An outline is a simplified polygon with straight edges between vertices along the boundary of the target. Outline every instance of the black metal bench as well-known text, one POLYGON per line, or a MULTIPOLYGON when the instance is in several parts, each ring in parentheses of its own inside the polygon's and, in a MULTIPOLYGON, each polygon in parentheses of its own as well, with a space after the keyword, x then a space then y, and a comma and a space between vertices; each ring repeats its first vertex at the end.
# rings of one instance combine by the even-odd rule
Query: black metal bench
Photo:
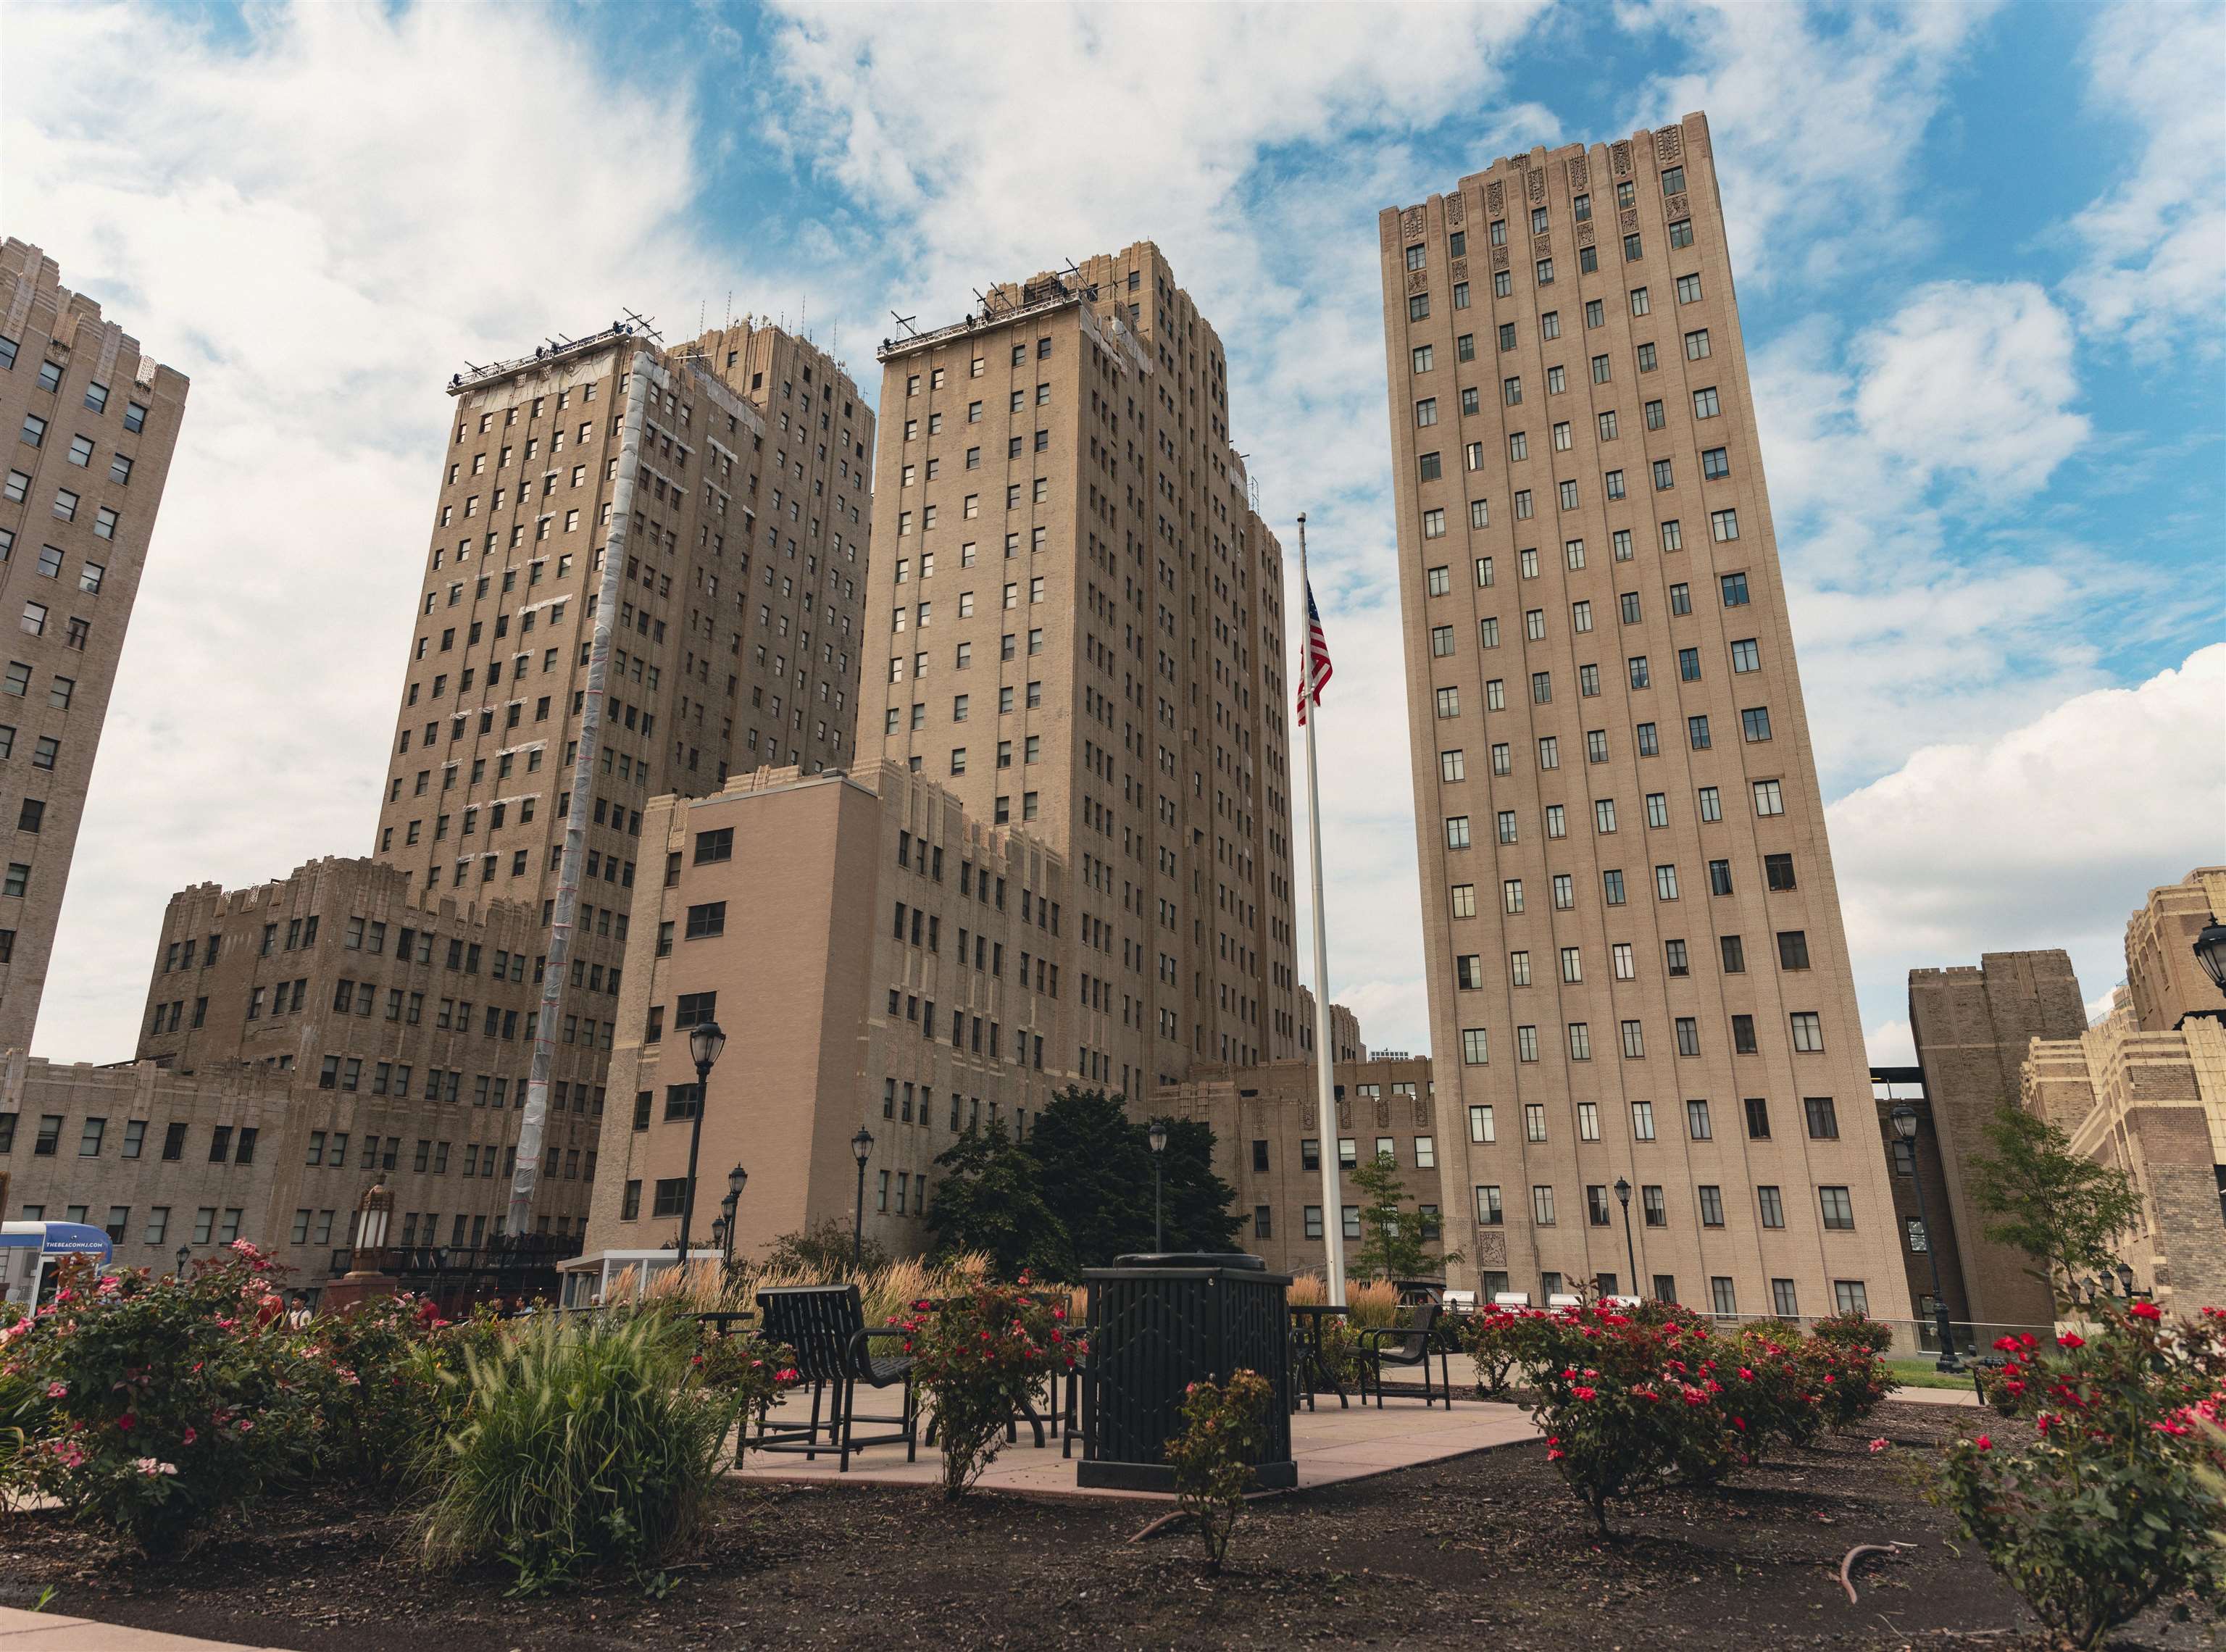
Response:
POLYGON ((849 1456, 855 1451, 879 1444, 905 1443, 909 1461, 916 1460, 919 1412, 913 1357, 901 1352, 874 1353, 874 1338, 903 1339, 908 1333, 898 1326, 866 1327, 856 1285, 765 1287, 755 1295, 765 1337, 793 1351, 799 1376, 812 1386, 809 1423, 767 1417, 760 1422, 754 1444, 760 1451, 799 1452, 812 1459, 822 1449, 837 1452, 839 1471, 847 1471, 849 1456), (856 1389, 862 1382, 876 1390, 901 1385, 902 1406, 899 1415, 856 1413, 856 1389), (854 1427, 859 1423, 898 1425, 894 1432, 858 1436, 854 1427), (829 1406, 823 1423, 823 1401, 829 1406))
POLYGON ((1441 1396, 1451 1411, 1449 1362, 1443 1346, 1434 1346, 1437 1322, 1443 1309, 1437 1301, 1425 1301, 1412 1306, 1410 1321, 1406 1326, 1377 1327, 1359 1331, 1358 1339, 1363 1366, 1363 1398, 1372 1376, 1378 1409, 1383 1408, 1383 1367, 1421 1368, 1426 1408, 1441 1396), (1430 1358, 1436 1352, 1441 1367, 1441 1382, 1434 1391, 1431 1380, 1430 1358))

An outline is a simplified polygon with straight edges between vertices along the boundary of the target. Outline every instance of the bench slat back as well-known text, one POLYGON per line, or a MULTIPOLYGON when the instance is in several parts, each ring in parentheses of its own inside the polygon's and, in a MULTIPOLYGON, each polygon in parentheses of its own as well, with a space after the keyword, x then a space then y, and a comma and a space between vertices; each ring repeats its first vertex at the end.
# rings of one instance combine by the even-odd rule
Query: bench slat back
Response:
POLYGON ((795 1352, 798 1374, 809 1382, 836 1381, 849 1374, 852 1341, 863 1327, 861 1297, 856 1285, 766 1287, 755 1294, 766 1337, 774 1344, 785 1344, 795 1352))

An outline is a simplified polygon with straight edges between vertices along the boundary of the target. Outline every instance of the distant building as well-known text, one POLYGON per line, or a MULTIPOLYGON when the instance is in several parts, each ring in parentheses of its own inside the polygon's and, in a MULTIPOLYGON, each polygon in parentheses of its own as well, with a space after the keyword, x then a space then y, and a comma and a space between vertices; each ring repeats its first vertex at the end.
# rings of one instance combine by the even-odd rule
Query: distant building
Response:
POLYGON ((2140 1289, 2182 1311, 2226 1303, 2226 1001, 2194 959, 2192 941, 2226 901, 2226 867, 2210 867, 2154 890, 2126 929, 2127 983, 2116 991, 2112 1009, 2089 1026, 2068 955, 2059 950, 1984 955, 1979 966, 1911 970, 1909 1006, 1919 1067, 1875 1070, 1879 1121, 1902 1227, 1902 1256, 1920 1316, 1930 1313, 1930 1257, 1919 1245, 1937 1242, 1950 1318, 1975 1323, 1982 1345, 1994 1331, 2050 1325, 2058 1309, 2024 1255, 1984 1236, 1988 1218, 1975 1206, 1972 1155, 1990 1152, 1984 1127, 2001 1105, 2019 1106, 2064 1130, 2075 1151, 2127 1171, 2143 1200, 2140 1223, 2118 1247, 2140 1289), (1911 1099, 1924 1120, 1912 1153, 1898 1145, 1886 1121, 1893 1104, 1911 1099), (1912 1172, 1924 1176, 1930 1224, 1918 1223, 1912 1172))
MULTIPOLYGON (((1367 1060, 1370 1053, 1362 1040, 1357 1014, 1347 1007, 1332 1001, 1329 1007, 1333 1063, 1352 1063, 1367 1060)), ((1316 1001, 1310 988, 1301 985, 1298 989, 1299 1052, 1311 1057, 1315 1048, 1316 1001)))
POLYGON ((2226 1001, 2194 962, 2191 943, 2213 913, 2226 908, 2226 867, 2200 867, 2178 884, 2157 888, 2127 925, 2127 978, 2110 1013, 2074 1039, 2034 1039, 2021 1073, 2021 1103, 2067 1131, 2074 1150, 2127 1172, 2142 1198, 2141 1221, 2119 1248, 2139 1290, 2152 1291, 2159 1304, 2180 1314, 2226 1305, 2226 1001))
POLYGON ((60 285, 59 266, 39 248, 10 237, 0 249, 0 423, 10 442, 0 500, 0 600, 17 623, 8 627, 0 718, 0 829, 10 832, 0 886, 0 1051, 30 1046, 99 741, 189 390, 187 377, 156 362, 92 301, 60 285))
MULTIPOLYGON (((1157 1088, 1149 1104, 1151 1114, 1204 1121, 1215 1133, 1215 1169, 1237 1191, 1236 1210, 1245 1221, 1235 1243, 1277 1268, 1320 1274, 1325 1264, 1317 1068, 1310 1059, 1288 1059, 1252 1067, 1202 1066, 1186 1081, 1157 1088)), ((1336 1064, 1337 1153, 1344 1197, 1340 1211, 1349 1267, 1361 1242, 1360 1199, 1350 1179, 1352 1166, 1389 1152, 1434 1238, 1445 1228, 1430 1061, 1424 1059, 1360 1060, 1336 1064)))

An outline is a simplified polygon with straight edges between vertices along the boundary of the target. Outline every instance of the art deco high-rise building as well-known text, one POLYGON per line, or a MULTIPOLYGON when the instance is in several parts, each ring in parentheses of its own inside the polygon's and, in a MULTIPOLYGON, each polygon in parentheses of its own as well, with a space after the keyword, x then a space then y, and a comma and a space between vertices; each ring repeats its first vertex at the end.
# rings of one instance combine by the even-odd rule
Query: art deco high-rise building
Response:
MULTIPOLYGON (((181 891, 166 920, 140 1056, 182 1065, 240 1058, 289 1071, 324 1128, 381 1144, 377 1164, 343 1161, 394 1192, 396 1223, 461 1245, 500 1231, 520 1144, 539 1174, 531 1212, 536 1230, 563 1236, 583 1232, 649 798, 716 792, 731 772, 764 767, 837 768, 852 759, 869 517, 874 415, 838 365, 806 340, 746 321, 670 349, 623 327, 456 377, 451 409, 373 855, 385 867, 321 861, 256 891, 181 891), (551 1039, 544 1117, 525 1110, 538 1033, 551 1039), (550 1010, 544 985, 555 926, 569 919, 569 952, 550 1010), (582 764, 588 778, 578 820, 568 818, 582 764), (567 825, 581 832, 567 867, 567 825)), ((353 1208, 355 1186, 320 1191, 311 1210, 353 1208)))
POLYGON ((1773 536, 1708 129, 1698 115, 1625 141, 1515 156, 1380 222, 1405 652, 1448 1240, 1486 1287, 1544 1294, 1593 1280, 1724 1312, 1909 1312, 1848 954, 1773 536), (1617 1184, 1630 1187, 1628 1244, 1617 1184))
POLYGON ((1154 245, 1142 242, 1067 271, 993 289, 984 310, 926 334, 884 342, 881 436, 859 737, 868 751, 918 771, 957 797, 972 819, 1020 828, 1065 862, 1065 921, 1051 960, 1063 977, 1048 1064, 1142 1102, 1153 1083, 1182 1078, 1194 1061, 1253 1062, 1297 1052, 1283 590, 1280 547, 1255 511, 1229 424, 1226 362, 1220 343, 1154 245))
POLYGON ((39 249, 10 237, 0 250, 0 420, 9 443, 0 516, 0 600, 17 623, 9 628, 0 708, 0 829, 9 833, 0 886, 0 1049, 27 1049, 32 1037, 99 740, 188 391, 186 377, 157 363, 92 301, 60 285, 59 266, 39 249))

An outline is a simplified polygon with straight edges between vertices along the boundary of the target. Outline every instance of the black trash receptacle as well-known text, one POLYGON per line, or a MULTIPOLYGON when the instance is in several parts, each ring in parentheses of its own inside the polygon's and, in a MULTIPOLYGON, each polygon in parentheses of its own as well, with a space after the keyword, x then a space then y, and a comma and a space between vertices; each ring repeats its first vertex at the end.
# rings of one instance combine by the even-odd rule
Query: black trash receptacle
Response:
POLYGON ((1256 1482, 1265 1489, 1295 1485, 1289 1422, 1289 1333, 1286 1294, 1291 1276, 1267 1272, 1262 1259, 1239 1253, 1126 1255, 1110 1268, 1086 1269, 1089 1349, 1084 1413, 1084 1452, 1076 1474, 1080 1487, 1173 1491, 1174 1474, 1163 1458, 1166 1440, 1181 1430, 1180 1404, 1187 1386, 1197 1380, 1224 1381, 1235 1369, 1250 1369, 1267 1379, 1273 1395, 1267 1452, 1255 1467, 1256 1482))

